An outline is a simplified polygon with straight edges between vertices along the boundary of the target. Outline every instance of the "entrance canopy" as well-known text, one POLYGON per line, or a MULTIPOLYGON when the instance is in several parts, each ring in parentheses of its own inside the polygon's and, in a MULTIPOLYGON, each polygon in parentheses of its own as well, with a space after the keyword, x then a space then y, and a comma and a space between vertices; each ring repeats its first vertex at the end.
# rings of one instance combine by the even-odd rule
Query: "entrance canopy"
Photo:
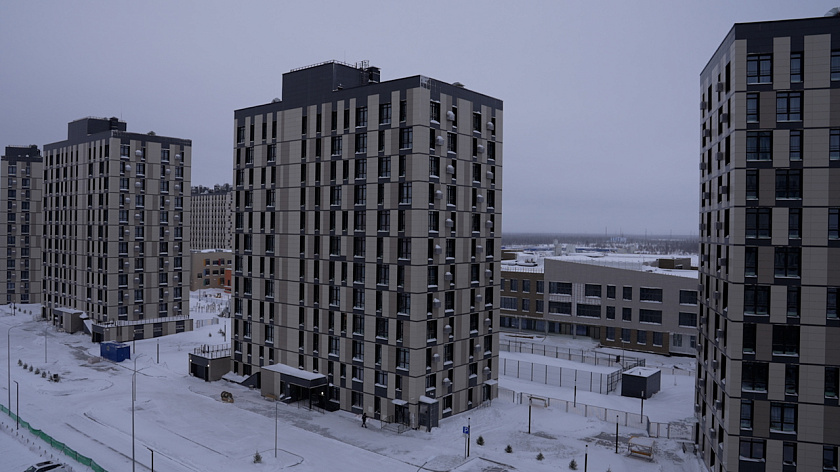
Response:
POLYGON ((322 374, 310 372, 282 364, 274 364, 260 368, 264 371, 272 372, 280 374, 280 380, 286 384, 293 385, 309 389, 328 385, 328 378, 322 374))

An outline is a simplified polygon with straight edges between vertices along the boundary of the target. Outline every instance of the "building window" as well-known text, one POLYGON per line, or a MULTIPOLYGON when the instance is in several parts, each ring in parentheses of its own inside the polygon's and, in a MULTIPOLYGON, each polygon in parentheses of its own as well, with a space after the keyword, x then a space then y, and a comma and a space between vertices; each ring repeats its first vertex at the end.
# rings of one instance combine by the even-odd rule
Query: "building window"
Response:
POLYGON ((549 293, 551 294, 572 295, 572 284, 568 282, 549 282, 549 293))
POLYGON ((786 313, 788 317, 799 317, 800 315, 801 295, 801 288, 797 286, 789 286, 787 290, 787 311, 786 313))
POLYGON ((354 149, 355 153, 367 153, 367 133, 359 133, 355 135, 355 144, 354 149))
POLYGON ((747 84, 772 83, 772 54, 753 54, 747 56, 747 84))
POLYGON ((601 297, 601 285, 593 284, 585 284, 585 297, 601 297))
POLYGON ((658 288, 654 288, 640 287, 640 301, 657 302, 662 302, 663 297, 662 293, 662 289, 658 288))
POLYGON ((840 160, 840 129, 830 129, 829 150, 829 156, 830 160, 840 160))
POLYGON ((803 65, 803 56, 801 52, 797 52, 795 53, 791 53, 790 68, 790 83, 802 83, 803 65))
POLYGON ((771 234, 771 220, 772 210, 769 208, 746 208, 745 236, 747 238, 770 238, 771 234))
POLYGON ((355 115, 356 120, 356 127, 362 127, 367 126, 368 115, 368 111, 366 105, 361 107, 357 107, 355 115))
POLYGON ((776 97, 776 105, 777 121, 802 121, 802 92, 777 92, 776 97))
MULTIPOLYGON (((789 159, 795 161, 802 160, 802 130, 791 130, 789 136, 789 159)), ((840 155, 838 155, 838 159, 840 159, 840 155)))
POLYGON ((632 309, 628 307, 623 307, 622 310, 622 321, 628 321, 628 322, 632 321, 632 309))
POLYGON ((631 334, 631 330, 626 328, 622 328, 621 331, 621 339, 622 343, 628 343, 630 342, 631 334))
POLYGON ((790 442, 783 442, 783 464, 787 465, 796 466, 796 443, 790 442))
POLYGON ((623 297, 622 299, 626 301, 632 301, 633 297, 632 296, 632 287, 626 286, 624 287, 623 288, 623 297))
POLYGON ((613 306, 607 306, 606 309, 606 319, 615 319, 616 314, 615 307, 613 306))
POLYGON ((765 457, 765 440, 757 439, 746 439, 742 438, 740 441, 740 451, 739 453, 740 459, 744 460, 763 461, 765 457))
POLYGON ((772 131, 747 131, 746 150, 746 157, 748 161, 753 161, 757 160, 768 161, 772 159, 772 131))
POLYGON ((830 73, 830 77, 832 81, 836 81, 840 80, 840 50, 835 50, 831 52, 830 73))
POLYGON ((785 364, 785 395, 798 395, 799 366, 794 364, 785 364))
POLYGON ((766 315, 769 314, 770 292, 770 287, 768 286, 748 285, 744 287, 744 314, 766 315))
POLYGON ((413 145, 413 128, 401 128, 399 138, 399 149, 412 149, 413 145))
POLYGON ((801 199, 802 179, 802 171, 799 169, 776 169, 776 199, 801 199))
POLYGON ((796 432, 796 424, 797 410, 795 404, 775 403, 771 403, 770 410, 770 428, 771 432, 796 432))
POLYGON ((615 299, 616 297, 616 287, 613 285, 608 285, 607 288, 607 295, 606 295, 608 299, 615 299))
POLYGON ((685 305, 697 305, 697 291, 693 290, 680 290, 679 301, 680 299, 680 304, 685 305))
POLYGON ((742 391, 767 392, 768 364, 764 363, 744 362, 742 365, 742 391))
POLYGON ((440 122, 440 105, 441 105, 439 101, 430 101, 430 122, 440 122))
POLYGON ((601 318, 601 305, 595 305, 585 304, 577 303, 577 316, 586 317, 601 318))
POLYGON ((662 311, 658 310, 639 309, 639 322, 644 323, 662 324, 662 311))
POLYGON ((605 336, 607 341, 614 341, 615 339, 615 328, 613 327, 606 327, 606 334, 605 336))
POLYGON ((385 103, 379 105, 379 124, 390 124, 391 122, 392 111, 392 107, 391 103, 385 103))
POLYGON ((798 356, 799 346, 799 326, 791 325, 773 325, 772 350, 773 355, 794 356, 798 356))
POLYGON ((798 278, 800 274, 800 268, 801 248, 795 247, 775 247, 774 272, 775 277, 779 277, 798 278))
POLYGON ((827 398, 837 399, 840 386, 838 379, 840 379, 840 369, 837 367, 825 367, 825 392, 824 396, 827 398))
POLYGON ((549 314, 556 314, 571 315, 572 306, 570 302, 563 302, 549 301, 549 314))
POLYGON ((678 322, 679 326, 690 327, 697 327, 697 313, 685 312, 678 312, 678 322))
POLYGON ((740 429, 745 430, 752 430, 753 414, 753 404, 751 400, 746 399, 742 399, 740 407, 740 429))
MULTIPOLYGON (((823 471, 838 471, 838 446, 823 446, 823 471)), ((834 55, 832 58, 832 65, 834 62, 834 55)), ((834 77, 834 73, 832 73, 832 77, 834 77)))
POLYGON ((745 323, 743 326, 743 332, 742 339, 743 337, 742 352, 744 353, 751 354, 755 354, 756 344, 756 324, 752 323, 745 323))
POLYGON ((644 345, 648 344, 647 343, 647 331, 643 330, 637 330, 637 344, 644 345))
POLYGON ((759 123, 759 93, 747 93, 747 104, 746 119, 748 123, 759 123))
POLYGON ((790 208, 788 222, 789 220, 789 226, 788 235, 789 239, 801 239, 802 214, 802 210, 799 208, 790 208))

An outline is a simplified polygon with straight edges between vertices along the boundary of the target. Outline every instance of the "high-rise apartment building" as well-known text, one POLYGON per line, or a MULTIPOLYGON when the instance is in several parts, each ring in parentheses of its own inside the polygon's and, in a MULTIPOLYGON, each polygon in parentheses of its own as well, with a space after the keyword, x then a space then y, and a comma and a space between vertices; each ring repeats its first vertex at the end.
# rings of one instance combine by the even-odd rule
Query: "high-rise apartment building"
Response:
POLYGON ((435 427, 439 418, 467 410, 497 395, 499 253, 501 232, 502 101, 452 84, 417 75, 380 83, 379 68, 328 62, 284 73, 281 100, 235 111, 234 187, 233 372, 261 383, 263 394, 293 400, 306 399, 327 409, 343 409, 414 427, 435 427))
POLYGON ((79 325, 74 319, 85 315, 93 321, 93 341, 143 339, 192 329, 189 318, 190 230, 189 215, 191 140, 127 132, 126 123, 114 118, 84 118, 68 123, 68 139, 44 146, 45 176, 44 224, 44 300, 48 317, 65 328, 79 325))
POLYGON ((2 263, 2 270, 6 277, 0 289, 0 304, 40 303, 42 299, 42 259, 41 255, 43 162, 40 151, 36 145, 29 146, 6 146, 4 155, 0 159, 0 207, 5 209, 0 226, 0 253, 5 255, 2 263))
POLYGON ((191 231, 192 237, 191 244, 192 250, 231 249, 232 227, 232 203, 233 195, 232 188, 228 183, 210 188, 199 186, 192 187, 191 200, 191 231))
POLYGON ((840 16, 735 24, 701 74, 701 191, 700 332, 695 409, 699 422, 697 441, 706 467, 714 471, 837 471, 840 439, 840 408, 837 395, 840 364, 840 320, 838 313, 840 249, 840 16))

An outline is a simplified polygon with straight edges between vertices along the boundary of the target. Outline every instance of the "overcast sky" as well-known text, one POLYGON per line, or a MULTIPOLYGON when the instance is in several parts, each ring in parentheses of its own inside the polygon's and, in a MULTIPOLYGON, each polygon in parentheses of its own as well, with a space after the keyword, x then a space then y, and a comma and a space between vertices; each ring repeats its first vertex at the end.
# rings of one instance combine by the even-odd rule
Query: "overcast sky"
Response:
POLYGON ((66 139, 67 122, 86 116, 121 117, 130 131, 193 139, 192 184, 210 185, 232 181, 233 110, 268 102, 281 95, 281 75, 291 69, 333 59, 353 63, 364 59, 382 69, 382 81, 419 74, 454 83, 504 100, 503 232, 697 233, 700 72, 734 23, 821 16, 840 2, 827 0, 673 1, 237 1, 9 1, 0 4, 0 146, 50 143, 66 139))

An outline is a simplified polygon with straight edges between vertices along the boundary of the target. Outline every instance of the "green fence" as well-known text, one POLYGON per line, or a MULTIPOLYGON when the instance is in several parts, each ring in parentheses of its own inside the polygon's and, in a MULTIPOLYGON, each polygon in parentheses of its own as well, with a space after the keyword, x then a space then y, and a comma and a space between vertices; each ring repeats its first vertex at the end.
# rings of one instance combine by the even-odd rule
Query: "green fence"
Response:
POLYGON ((62 443, 56 440, 44 432, 34 428, 27 422, 18 418, 15 414, 5 407, 0 404, 0 411, 9 415, 12 420, 19 421, 19 424, 36 436, 41 439, 52 447, 79 463, 90 468, 95 472, 108 472, 100 466, 93 460, 81 454, 62 443))

